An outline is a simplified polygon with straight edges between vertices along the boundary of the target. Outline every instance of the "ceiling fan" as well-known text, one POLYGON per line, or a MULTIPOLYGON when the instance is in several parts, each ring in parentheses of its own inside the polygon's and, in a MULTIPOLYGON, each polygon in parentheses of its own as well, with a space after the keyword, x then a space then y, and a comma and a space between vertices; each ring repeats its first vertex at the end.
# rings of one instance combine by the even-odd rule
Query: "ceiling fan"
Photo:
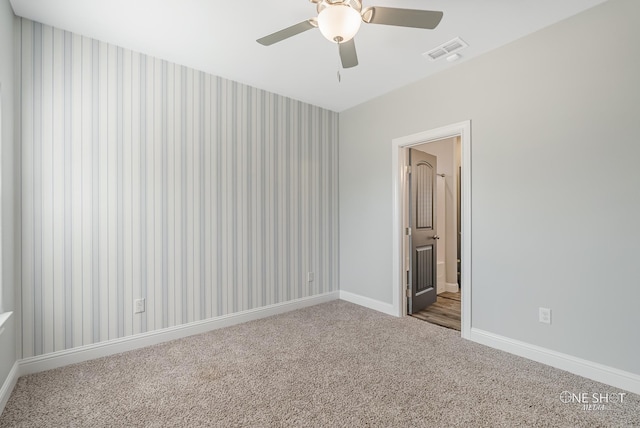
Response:
POLYGON ((343 68, 350 68, 358 65, 357 54, 353 37, 358 31, 362 22, 376 24, 427 29, 435 29, 441 20, 444 13, 437 11, 432 11, 383 7, 370 7, 362 8, 362 0, 309 0, 317 5, 318 18, 311 18, 261 38, 256 41, 262 45, 268 46, 314 28, 319 28, 324 37, 333 42, 338 44, 340 56, 343 68))

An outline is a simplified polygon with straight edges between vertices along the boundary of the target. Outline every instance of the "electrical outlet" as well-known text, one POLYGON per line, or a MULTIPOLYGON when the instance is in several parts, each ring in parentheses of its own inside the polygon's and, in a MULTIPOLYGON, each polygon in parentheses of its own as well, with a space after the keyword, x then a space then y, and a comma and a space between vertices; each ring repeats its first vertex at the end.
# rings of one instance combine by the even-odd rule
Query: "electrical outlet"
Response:
POLYGON ((136 299, 134 302, 134 314, 145 312, 145 299, 136 299))
POLYGON ((307 278, 308 282, 313 282, 315 278, 314 272, 308 272, 307 278))
POLYGON ((539 322, 549 324, 551 324, 551 309, 547 308, 540 307, 539 310, 539 322))

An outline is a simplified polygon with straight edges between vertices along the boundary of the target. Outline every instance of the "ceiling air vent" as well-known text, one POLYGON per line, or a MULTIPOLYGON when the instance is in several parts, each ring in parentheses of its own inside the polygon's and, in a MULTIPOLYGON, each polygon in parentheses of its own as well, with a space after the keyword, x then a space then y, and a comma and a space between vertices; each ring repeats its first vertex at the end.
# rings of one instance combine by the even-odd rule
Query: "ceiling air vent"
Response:
POLYGON ((437 60, 445 56, 453 53, 467 47, 469 45, 461 39, 462 38, 457 37, 429 51, 422 54, 425 58, 428 58, 433 61, 437 60))

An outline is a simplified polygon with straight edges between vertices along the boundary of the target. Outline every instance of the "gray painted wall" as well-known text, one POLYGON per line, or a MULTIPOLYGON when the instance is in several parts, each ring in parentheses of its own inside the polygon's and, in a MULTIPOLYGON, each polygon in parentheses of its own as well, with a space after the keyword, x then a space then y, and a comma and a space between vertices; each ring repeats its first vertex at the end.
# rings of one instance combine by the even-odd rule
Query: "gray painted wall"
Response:
POLYGON ((18 39, 22 106, 19 120, 21 133, 22 283, 18 332, 22 357, 28 357, 338 290, 337 113, 26 20, 21 20, 18 39), (146 297, 146 313, 133 314, 133 300, 146 297), (307 284, 307 271, 315 271, 315 281, 307 284))
POLYGON ((391 139, 470 119, 472 130, 472 327, 628 371, 640 375, 639 287, 640 267, 640 196, 639 139, 640 131, 640 53, 638 49, 640 2, 633 0, 612 0, 583 13, 446 71, 341 113, 340 128, 340 289, 388 303, 392 303, 391 178, 391 139), (552 326, 538 323, 538 306, 552 308, 552 326))
MULTIPOLYGON (((2 108, 2 114, 0 156, 0 196, 1 200, 0 235, 1 243, 0 282, 0 313, 14 310, 15 281, 14 274, 14 207, 14 131, 14 52, 13 35, 15 18, 8 0, 0 0, 0 85, 2 108)), ((0 386, 2 386, 16 359, 14 316, 4 325, 5 330, 0 336, 0 386)))

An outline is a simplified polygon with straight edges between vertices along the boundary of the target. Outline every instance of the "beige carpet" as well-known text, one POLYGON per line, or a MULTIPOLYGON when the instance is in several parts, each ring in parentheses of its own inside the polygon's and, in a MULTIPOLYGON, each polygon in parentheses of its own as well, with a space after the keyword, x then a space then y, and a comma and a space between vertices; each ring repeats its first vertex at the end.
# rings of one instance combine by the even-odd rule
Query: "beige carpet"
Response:
POLYGON ((560 402, 562 391, 617 394, 621 390, 460 339, 458 332, 408 317, 399 320, 340 300, 302 310, 110 357, 20 378, 0 420, 0 427, 96 427, 119 426, 178 427, 216 426, 221 427, 317 426, 322 427, 387 427, 454 426, 483 427, 547 426, 559 427, 640 426, 640 396, 629 394, 600 410, 584 410, 582 404, 560 402))

